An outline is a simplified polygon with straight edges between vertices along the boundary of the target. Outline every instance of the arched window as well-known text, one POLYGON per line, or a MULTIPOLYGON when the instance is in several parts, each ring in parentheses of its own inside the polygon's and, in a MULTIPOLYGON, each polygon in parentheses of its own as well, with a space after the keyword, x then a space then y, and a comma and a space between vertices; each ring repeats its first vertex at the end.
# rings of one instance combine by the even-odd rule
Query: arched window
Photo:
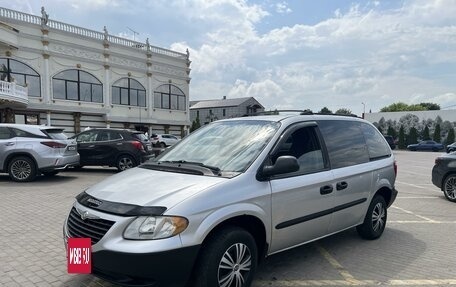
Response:
POLYGON ((56 99, 72 100, 77 101, 103 103, 103 90, 102 83, 92 75, 87 72, 74 69, 63 71, 54 76, 52 80, 53 86, 53 98, 56 99))
POLYGON ((33 69, 27 65, 19 61, 7 58, 0 58, 0 80, 10 82, 14 82, 18 84, 23 86, 27 86, 28 90, 28 96, 33 97, 40 97, 41 95, 40 75, 33 69))
POLYGON ((131 78, 121 78, 113 84, 112 89, 112 104, 128 105, 133 106, 137 106, 146 107, 146 91, 144 87, 136 80, 131 78))
POLYGON ((163 109, 182 110, 186 110, 186 101, 185 94, 177 87, 171 84, 166 84, 158 87, 154 92, 154 107, 163 109))

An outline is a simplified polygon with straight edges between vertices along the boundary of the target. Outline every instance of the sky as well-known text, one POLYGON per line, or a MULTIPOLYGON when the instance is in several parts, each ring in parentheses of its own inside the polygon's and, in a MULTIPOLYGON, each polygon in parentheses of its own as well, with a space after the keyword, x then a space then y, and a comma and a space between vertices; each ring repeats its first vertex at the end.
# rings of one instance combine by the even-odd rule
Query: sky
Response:
POLYGON ((1 6, 41 16, 40 10, 43 5, 51 19, 100 31, 106 26, 110 34, 145 42, 147 37, 152 45, 184 52, 189 48, 191 64, 190 100, 254 97, 267 109, 310 109, 316 112, 325 106, 334 112, 340 108, 346 108, 359 115, 364 111, 378 112, 381 108, 400 101, 410 104, 425 102, 437 103, 443 108, 456 108, 456 0, 393 0, 387 1, 303 0, 274 1, 270 0, 13 0, 0 0, 1 6))

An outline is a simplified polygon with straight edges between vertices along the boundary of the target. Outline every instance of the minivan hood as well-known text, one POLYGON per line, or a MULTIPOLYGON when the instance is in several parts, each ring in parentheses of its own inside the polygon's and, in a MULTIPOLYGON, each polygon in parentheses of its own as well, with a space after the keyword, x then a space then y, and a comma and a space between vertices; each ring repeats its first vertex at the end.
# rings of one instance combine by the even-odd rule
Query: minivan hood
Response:
POLYGON ((86 190, 86 193, 98 199, 107 201, 131 204, 142 206, 162 206, 168 209, 189 197, 212 186, 228 180, 227 178, 204 176, 152 170, 137 167, 121 172, 106 179, 86 190))

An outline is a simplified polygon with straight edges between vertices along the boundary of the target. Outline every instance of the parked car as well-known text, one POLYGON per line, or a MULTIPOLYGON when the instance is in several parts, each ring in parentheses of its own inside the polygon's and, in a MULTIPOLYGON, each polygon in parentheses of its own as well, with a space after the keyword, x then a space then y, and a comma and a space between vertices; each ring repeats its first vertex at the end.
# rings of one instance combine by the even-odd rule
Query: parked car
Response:
POLYGON ((435 159, 435 164, 432 170, 432 183, 443 191, 445 196, 449 201, 456 202, 456 153, 452 153, 446 154, 440 156, 435 159))
POLYGON ((446 152, 448 153, 455 152, 456 150, 456 142, 455 142, 451 144, 446 147, 446 152))
POLYGON ((395 181, 397 169, 392 151, 383 137, 373 125, 359 118, 325 115, 273 115, 222 120, 208 124, 183 139, 180 143, 159 156, 137 167, 107 178, 78 195, 63 228, 65 243, 68 237, 87 237, 92 239, 92 269, 95 276, 127 285, 183 286, 191 276, 194 286, 205 287, 235 286, 250 287, 258 263, 266 256, 354 227, 364 239, 378 239, 386 227, 387 209, 396 198, 395 181), (206 140, 211 139, 209 149, 206 140))
POLYGON ((71 166, 79 164, 79 155, 76 148, 76 142, 68 139, 61 128, 46 126, 15 124, 0 124, 0 171, 9 173, 10 178, 15 181, 22 182, 32 181, 40 174, 51 176, 56 174, 61 170, 71 166))
POLYGON ((390 148, 394 150, 396 148, 396 144, 394 138, 392 136, 388 135, 384 135, 385 138, 387 142, 390 147, 390 148))
POLYGON ((169 134, 152 134, 151 137, 151 141, 154 146, 163 148, 174 145, 175 144, 181 139, 177 137, 177 136, 169 134))
POLYGON ((407 149, 411 151, 435 151, 433 152, 439 151, 444 149, 444 148, 443 144, 430 140, 424 140, 426 141, 422 141, 416 144, 411 144, 407 146, 407 149))
POLYGON ((143 132, 125 129, 99 128, 87 130, 72 137, 77 141, 77 148, 80 155, 80 163, 79 167, 85 166, 104 165, 116 167, 120 171, 137 166, 148 158, 152 152, 152 147, 150 142, 143 132))

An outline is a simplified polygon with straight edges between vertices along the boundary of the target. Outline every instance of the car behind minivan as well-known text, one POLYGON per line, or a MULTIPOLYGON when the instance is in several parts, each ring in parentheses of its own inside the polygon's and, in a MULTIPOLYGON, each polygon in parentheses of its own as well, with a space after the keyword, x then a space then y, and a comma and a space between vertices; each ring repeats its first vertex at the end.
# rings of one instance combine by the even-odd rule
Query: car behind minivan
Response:
POLYGON ((66 221, 63 230, 65 242, 71 237, 86 237, 92 240, 93 274, 108 281, 131 286, 183 286, 189 282, 195 286, 208 287, 232 286, 241 287, 250 286, 257 266, 266 256, 319 239, 355 226, 362 238, 377 239, 383 234, 387 219, 387 209, 395 200, 397 193, 395 189, 396 167, 393 154, 382 134, 370 123, 354 117, 307 115, 275 115, 216 121, 199 129, 154 159, 140 166, 115 175, 89 188, 78 195, 66 221))

